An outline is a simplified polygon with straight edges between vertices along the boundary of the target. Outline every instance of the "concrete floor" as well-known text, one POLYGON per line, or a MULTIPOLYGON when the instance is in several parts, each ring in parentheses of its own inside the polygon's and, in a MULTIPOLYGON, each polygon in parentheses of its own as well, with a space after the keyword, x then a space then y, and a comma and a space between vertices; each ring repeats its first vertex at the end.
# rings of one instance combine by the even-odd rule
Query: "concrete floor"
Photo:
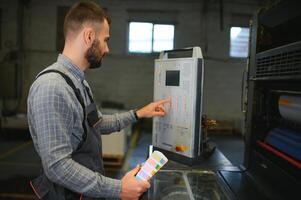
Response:
MULTIPOLYGON (((40 170, 40 165, 39 158, 35 151, 30 138, 27 132, 15 132, 4 138, 2 134, 0 138, 0 200, 25 199, 35 199, 29 185, 29 180, 38 175, 40 170)), ((122 177, 125 172, 135 167, 139 163, 145 162, 148 152, 148 147, 151 143, 151 134, 143 132, 138 136, 136 141, 132 142, 129 149, 123 165, 119 168, 107 168, 107 176, 118 178, 122 177)), ((238 165, 242 163, 244 145, 242 140, 240 137, 231 135, 221 135, 210 136, 211 140, 216 143, 218 147, 234 165, 238 165)))

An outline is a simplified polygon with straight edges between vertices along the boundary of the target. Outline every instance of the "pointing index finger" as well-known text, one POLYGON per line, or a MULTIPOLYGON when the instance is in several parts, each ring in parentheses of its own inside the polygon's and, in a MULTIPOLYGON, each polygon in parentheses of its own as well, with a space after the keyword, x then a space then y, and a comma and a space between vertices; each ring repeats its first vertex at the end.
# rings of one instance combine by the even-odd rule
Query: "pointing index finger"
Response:
POLYGON ((167 103, 170 103, 171 99, 169 98, 165 99, 163 99, 156 102, 157 106, 160 105, 167 103))

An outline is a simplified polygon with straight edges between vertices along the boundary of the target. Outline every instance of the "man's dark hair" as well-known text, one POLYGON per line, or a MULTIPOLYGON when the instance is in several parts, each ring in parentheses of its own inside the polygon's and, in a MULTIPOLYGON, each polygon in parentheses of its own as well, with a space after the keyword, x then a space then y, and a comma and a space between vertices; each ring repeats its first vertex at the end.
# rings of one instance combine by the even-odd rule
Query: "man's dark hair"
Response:
POLYGON ((94 2, 90 1, 82 1, 84 2, 79 2, 72 6, 68 12, 65 18, 64 23, 64 36, 66 39, 67 33, 71 32, 75 33, 82 29, 83 24, 88 23, 102 23, 106 19, 109 24, 110 24, 110 20, 105 10, 99 5, 94 2))

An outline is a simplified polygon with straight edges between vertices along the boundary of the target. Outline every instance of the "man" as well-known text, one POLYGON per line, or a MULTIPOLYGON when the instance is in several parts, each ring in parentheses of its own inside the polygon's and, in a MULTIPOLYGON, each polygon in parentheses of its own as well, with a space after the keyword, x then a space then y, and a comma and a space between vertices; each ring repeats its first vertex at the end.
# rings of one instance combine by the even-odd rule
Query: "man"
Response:
POLYGON ((57 61, 39 74, 30 89, 28 100, 28 118, 31 135, 36 149, 42 161, 43 171, 39 177, 30 182, 32 188, 39 199, 51 199, 55 200, 66 199, 92 199, 107 198, 138 199, 150 186, 148 182, 136 180, 134 176, 139 170, 138 166, 126 174, 121 180, 117 180, 105 177, 101 155, 101 134, 107 134, 121 129, 135 122, 140 118, 166 115, 162 105, 170 100, 163 100, 152 103, 136 111, 132 110, 121 114, 109 115, 103 115, 96 109, 90 88, 84 76, 86 70, 99 67, 102 59, 109 51, 108 45, 109 35, 109 20, 102 8, 93 2, 81 2, 74 5, 69 11, 65 18, 64 25, 65 44, 63 52, 58 57, 57 61))

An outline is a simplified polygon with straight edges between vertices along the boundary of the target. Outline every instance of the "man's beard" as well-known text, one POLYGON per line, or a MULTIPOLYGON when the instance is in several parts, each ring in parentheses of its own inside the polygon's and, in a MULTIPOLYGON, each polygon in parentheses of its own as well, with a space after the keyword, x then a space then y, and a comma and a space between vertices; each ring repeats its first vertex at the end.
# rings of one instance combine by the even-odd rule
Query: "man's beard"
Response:
POLYGON ((94 40, 91 46, 87 51, 85 55, 85 57, 90 65, 89 68, 92 69, 98 68, 101 67, 102 61, 102 57, 104 57, 98 54, 99 44, 100 43, 99 40, 94 40))

